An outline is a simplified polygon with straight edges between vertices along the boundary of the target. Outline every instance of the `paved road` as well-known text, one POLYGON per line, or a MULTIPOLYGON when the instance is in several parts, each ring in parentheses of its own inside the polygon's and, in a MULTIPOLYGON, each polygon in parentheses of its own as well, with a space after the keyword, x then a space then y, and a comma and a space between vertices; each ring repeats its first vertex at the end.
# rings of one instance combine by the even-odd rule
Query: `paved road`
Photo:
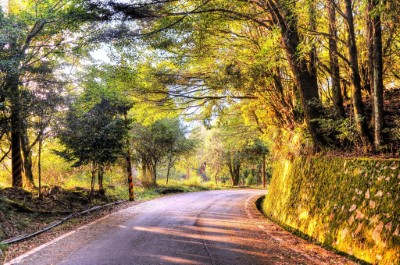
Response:
POLYGON ((93 265, 158 264, 219 264, 223 265, 240 264, 351 264, 347 260, 318 247, 308 243, 286 232, 259 215, 254 206, 254 200, 266 191, 259 190, 224 190, 182 194, 157 199, 140 204, 110 215, 90 225, 83 227, 64 236, 45 246, 41 246, 30 254, 13 260, 10 264, 34 264, 93 265))

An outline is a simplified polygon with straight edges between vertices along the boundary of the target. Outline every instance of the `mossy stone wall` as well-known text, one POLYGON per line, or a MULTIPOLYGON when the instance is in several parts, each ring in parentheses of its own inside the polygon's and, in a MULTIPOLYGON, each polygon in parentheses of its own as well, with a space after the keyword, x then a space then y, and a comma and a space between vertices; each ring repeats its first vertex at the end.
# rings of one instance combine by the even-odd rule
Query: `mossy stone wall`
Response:
POLYGON ((324 245, 328 246, 370 263, 389 264, 400 264, 400 239, 399 235, 400 223, 400 159, 355 159, 331 157, 300 157, 291 160, 283 160, 275 163, 273 176, 269 190, 262 206, 265 214, 272 219, 297 230, 317 240, 324 245))

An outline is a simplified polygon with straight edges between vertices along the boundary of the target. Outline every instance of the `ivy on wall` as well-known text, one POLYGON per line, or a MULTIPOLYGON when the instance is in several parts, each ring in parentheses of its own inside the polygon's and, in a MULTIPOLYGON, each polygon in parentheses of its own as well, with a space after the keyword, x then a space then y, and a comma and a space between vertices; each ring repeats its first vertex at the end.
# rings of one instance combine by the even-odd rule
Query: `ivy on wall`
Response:
POLYGON ((334 248, 367 262, 383 264, 400 264, 400 239, 399 235, 400 223, 400 159, 355 159, 332 157, 300 157, 295 159, 275 162, 274 172, 269 192, 263 204, 263 209, 266 215, 279 222, 295 229, 317 240, 324 245, 334 248))

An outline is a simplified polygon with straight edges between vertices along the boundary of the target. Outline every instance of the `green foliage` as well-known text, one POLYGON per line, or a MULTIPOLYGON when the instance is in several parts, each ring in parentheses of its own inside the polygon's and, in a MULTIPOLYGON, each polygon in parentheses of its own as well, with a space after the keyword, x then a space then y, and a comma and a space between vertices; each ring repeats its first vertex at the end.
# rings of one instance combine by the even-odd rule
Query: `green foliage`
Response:
POLYGON ((189 187, 196 188, 198 188, 202 186, 202 182, 201 177, 196 175, 184 180, 183 183, 189 187))
MULTIPOLYGON (((13 75, 18 75, 26 79, 31 74, 39 75, 53 70, 58 63, 57 59, 63 56, 67 50, 74 48, 69 41, 73 40, 79 44, 79 39, 73 32, 79 30, 81 25, 89 18, 85 10, 85 1, 79 0, 48 0, 37 2, 26 0, 20 0, 18 1, 8 1, 8 9, 7 14, 0 12, 0 38, 2 44, 0 48, 0 65, 2 75, 0 77, 2 85, 13 75)), ((34 80, 40 83, 44 81, 34 80)))
POLYGON ((9 246, 6 244, 0 244, 0 250, 5 251, 3 250, 7 250, 9 246))
POLYGON ((0 135, 0 140, 8 142, 10 138, 14 139, 12 143, 8 143, 12 150, 13 156, 13 185, 22 186, 22 180, 21 171, 22 165, 19 161, 24 160, 24 171, 28 184, 33 185, 32 160, 32 149, 38 143, 42 144, 44 139, 48 137, 55 124, 50 125, 54 118, 56 112, 61 109, 62 97, 65 93, 65 82, 59 80, 60 74, 55 72, 63 67, 62 61, 68 53, 82 44, 82 37, 77 33, 84 22, 88 21, 89 17, 93 18, 85 12, 86 1, 78 0, 45 0, 41 1, 20 0, 16 1, 6 1, 7 11, 0 11, 0 103, 1 107, 0 122, 1 126, 0 135))
MULTIPOLYGON (((152 11, 153 19, 142 25, 143 32, 158 32, 150 35, 144 40, 152 50, 147 63, 153 71, 147 73, 151 80, 157 78, 156 85, 164 84, 158 95, 165 95, 159 102, 172 102, 183 108, 200 109, 191 113, 194 118, 202 119, 207 127, 215 116, 232 111, 231 106, 241 106, 247 124, 256 127, 266 133, 273 133, 277 128, 291 131, 298 130, 309 131, 303 133, 315 142, 321 142, 324 148, 335 148, 350 149, 351 143, 358 147, 361 132, 353 131, 354 113, 350 111, 351 107, 346 107, 347 124, 342 123, 339 131, 331 131, 335 126, 330 117, 323 117, 324 110, 332 115, 335 114, 332 107, 334 99, 344 97, 345 104, 340 103, 340 111, 345 106, 350 106, 348 95, 353 78, 348 70, 349 60, 347 37, 348 29, 343 17, 344 3, 338 3, 335 12, 335 23, 329 21, 327 7, 329 2, 301 0, 296 4, 286 1, 274 1, 266 3, 235 1, 211 1, 204 3, 200 1, 188 1, 184 3, 170 1, 157 5, 157 9, 152 11), (333 71, 329 69, 331 59, 330 44, 334 40, 338 51, 333 52, 340 74, 342 95, 334 94, 332 86, 333 71), (309 115, 311 119, 322 118, 321 123, 310 121, 305 122, 309 115), (336 38, 332 38, 329 25, 334 27, 336 38), (290 35, 285 34, 286 23, 290 28, 290 35), (286 22, 271 19, 270 17, 279 17, 286 22), (306 95, 316 94, 313 98, 305 99, 306 95), (310 100, 319 103, 309 105, 310 100)), ((356 42, 361 72, 357 73, 366 92, 372 81, 367 72, 373 60, 368 57, 368 39, 358 32, 364 32, 368 17, 359 15, 368 12, 366 1, 353 2, 354 24, 357 33, 356 42)), ((370 12, 371 17, 381 16, 383 25, 389 28, 382 38, 388 50, 396 49, 396 33, 399 27, 398 21, 394 17, 399 7, 393 0, 386 4, 380 4, 370 12)), ((137 13, 123 10, 130 4, 118 4, 120 12, 128 19, 137 19, 137 13)), ((389 72, 392 67, 398 67, 389 57, 399 57, 392 54, 384 57, 389 72)), ((385 74, 385 83, 389 86, 393 86, 391 74, 385 74)), ((371 118, 371 108, 366 108, 367 113, 365 117, 371 118)), ((154 93, 150 92, 151 97, 155 97, 154 93)), ((371 100, 365 98, 365 103, 371 100)))
POLYGON ((400 259, 399 253, 400 247, 399 240, 400 218, 398 210, 400 206, 400 190, 398 185, 400 173, 400 161, 395 159, 388 160, 376 159, 353 159, 329 157, 299 157, 292 161, 288 160, 277 161, 274 165, 274 175, 267 195, 263 205, 263 209, 267 216, 310 236, 323 244, 344 252, 371 263, 388 264, 396 264, 400 259))
POLYGON ((343 119, 325 118, 327 119, 318 119, 317 121, 320 127, 320 129, 327 138, 329 138, 330 148, 335 149, 341 148, 347 150, 361 149, 361 140, 357 132, 356 126, 353 121, 347 118, 343 119))
POLYGON ((69 161, 76 160, 75 166, 85 165, 91 163, 95 165, 106 165, 114 163, 123 153, 124 142, 124 138, 127 132, 125 121, 117 116, 120 112, 116 103, 104 99, 87 112, 80 114, 73 110, 69 111, 66 119, 65 126, 59 135, 61 143, 65 145, 66 150, 58 153, 69 161))
MULTIPOLYGON (((164 160, 168 164, 168 168, 171 168, 179 157, 192 151, 193 151, 196 145, 197 141, 186 137, 186 130, 181 123, 176 117, 175 119, 167 119, 159 120, 147 127, 139 123, 135 123, 132 128, 132 146, 137 153, 143 167, 150 171, 151 175, 150 183, 147 185, 155 185, 157 178, 157 168, 164 160)), ((142 172, 144 178, 146 178, 145 173, 142 172)))

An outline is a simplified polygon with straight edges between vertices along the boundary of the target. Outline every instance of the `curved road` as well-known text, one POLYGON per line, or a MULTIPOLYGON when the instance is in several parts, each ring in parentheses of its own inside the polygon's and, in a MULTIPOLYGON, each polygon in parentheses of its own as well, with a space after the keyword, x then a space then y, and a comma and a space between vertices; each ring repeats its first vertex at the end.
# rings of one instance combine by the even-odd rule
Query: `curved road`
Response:
POLYGON ((254 207, 254 200, 266 192, 261 190, 221 190, 182 194, 165 197, 142 203, 110 215, 95 222, 71 232, 12 261, 8 264, 34 264, 95 265, 156 264, 220 264, 224 265, 239 264, 352 264, 344 258, 336 255, 287 233, 261 216, 254 207))

